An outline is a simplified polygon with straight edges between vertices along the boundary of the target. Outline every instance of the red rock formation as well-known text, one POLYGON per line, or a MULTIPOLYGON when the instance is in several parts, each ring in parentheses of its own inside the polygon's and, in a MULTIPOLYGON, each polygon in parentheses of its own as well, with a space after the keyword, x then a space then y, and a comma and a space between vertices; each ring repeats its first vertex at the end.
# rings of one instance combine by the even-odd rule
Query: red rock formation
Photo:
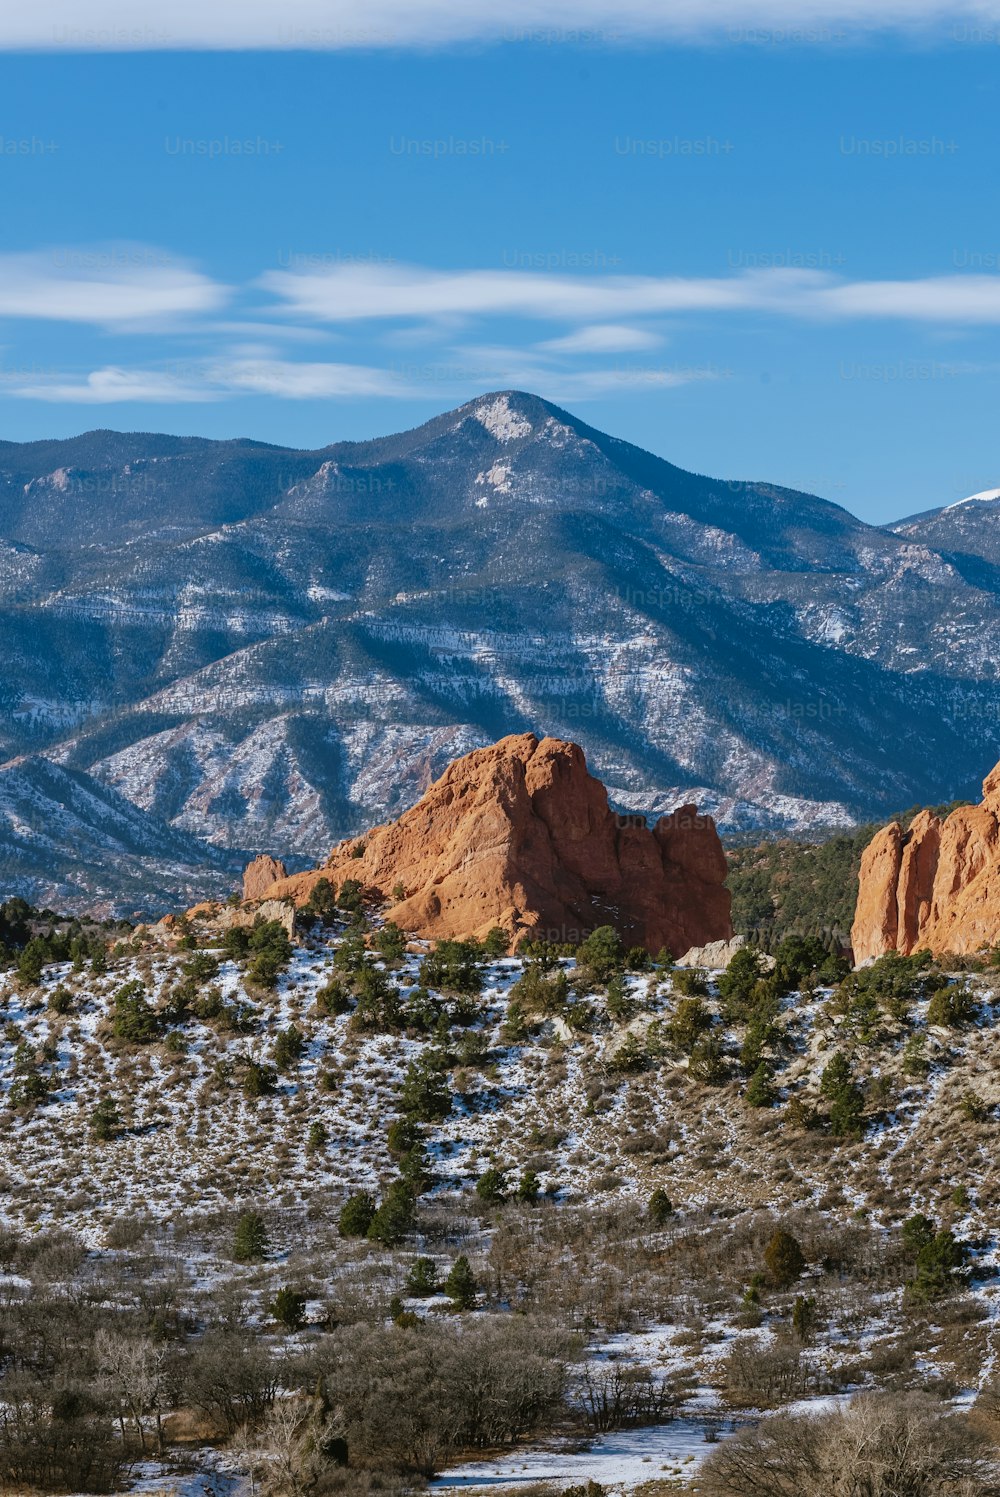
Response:
POLYGON ((905 835, 897 822, 883 828, 866 848, 862 858, 852 941, 855 959, 859 964, 895 949, 906 955, 925 947, 936 954, 973 952, 1000 943, 1000 764, 984 780, 982 804, 957 808, 943 821, 926 811, 918 815, 905 835))
POLYGON ((732 935, 726 860, 713 820, 689 805, 660 820, 651 832, 641 818, 617 816, 609 807, 604 786, 588 773, 582 750, 574 744, 528 734, 510 737, 453 762, 417 803, 397 821, 338 845, 323 868, 287 878, 268 888, 268 897, 304 903, 321 876, 338 885, 352 877, 390 904, 386 916, 413 933, 432 938, 482 936, 499 924, 516 937, 576 943, 599 924, 615 924, 626 941, 655 951, 664 945, 675 954, 732 935))
POLYGON ((287 870, 284 863, 265 854, 261 854, 246 866, 243 876, 243 901, 252 901, 264 898, 275 883, 287 877, 287 870))

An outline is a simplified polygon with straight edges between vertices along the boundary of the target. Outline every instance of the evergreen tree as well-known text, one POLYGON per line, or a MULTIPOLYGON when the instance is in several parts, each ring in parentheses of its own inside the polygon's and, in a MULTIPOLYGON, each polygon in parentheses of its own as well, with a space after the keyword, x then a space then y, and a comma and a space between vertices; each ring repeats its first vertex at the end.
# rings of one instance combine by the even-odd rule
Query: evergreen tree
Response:
POLYGON ((160 1017, 146 1000, 144 987, 137 979, 122 986, 115 995, 113 1017, 113 1032, 116 1037, 137 1044, 147 1044, 157 1040, 161 1031, 160 1017))
POLYGON ((485 1204, 500 1204, 506 1200, 509 1194, 505 1169, 493 1166, 487 1169, 476 1183, 476 1193, 485 1204))
POLYGON ((400 962, 406 955, 406 936, 399 926, 390 920, 380 929, 376 933, 372 943, 386 962, 400 962))
POLYGON ((673 1214, 674 1208, 669 1196, 663 1188, 656 1188, 651 1194, 647 1207, 647 1216, 651 1224, 655 1227, 663 1227, 673 1214))
POLYGON ((478 1296, 478 1286, 467 1258, 464 1254, 458 1257, 446 1278, 443 1287, 445 1292, 457 1310, 464 1311, 475 1307, 478 1296))
POLYGON ((350 1196, 341 1208, 338 1217, 338 1232, 343 1237, 366 1237, 377 1209, 376 1202, 369 1192, 358 1192, 350 1196))
POLYGON ((766 1266, 775 1284, 780 1288, 786 1287, 797 1279, 806 1267, 806 1262, 799 1243, 793 1235, 782 1228, 777 1228, 765 1249, 764 1258, 766 1266))
POLYGON ((597 984, 604 985, 617 973, 621 972, 624 966, 625 954, 622 941, 616 930, 610 924, 595 929, 576 950, 577 965, 588 973, 597 984))
POLYGON ((816 1318, 816 1303, 813 1297, 798 1295, 794 1303, 792 1318, 793 1327, 800 1341, 807 1342, 811 1337, 816 1318))
POLYGON ((425 1298, 437 1293, 439 1285, 436 1264, 432 1258, 420 1255, 412 1263, 406 1283, 407 1292, 411 1297, 425 1298))
POLYGON ((516 1194, 517 1200, 524 1204, 532 1205, 537 1202, 540 1192, 540 1184, 539 1179, 535 1171, 529 1169, 524 1172, 517 1187, 516 1194))
POLYGON ((387 1190, 382 1202, 373 1216, 367 1232, 369 1240, 376 1241, 388 1247, 396 1246, 403 1241, 412 1228, 415 1216, 415 1198, 409 1183, 402 1179, 397 1179, 387 1190))
POLYGON ((287 1028, 279 1032, 274 1045, 274 1061, 278 1070, 283 1072, 289 1070, 301 1059, 306 1047, 303 1035, 294 1023, 290 1023, 287 1028))
POLYGON ((305 1320, 306 1295, 287 1286, 279 1288, 273 1301, 268 1307, 268 1311, 275 1321, 291 1334, 301 1329, 305 1320))
POLYGON ((451 1112, 452 1100, 448 1087, 447 1074, 441 1070, 442 1056, 425 1052, 419 1058, 410 1063, 401 1086, 400 1101, 403 1112, 414 1122, 431 1123, 444 1119, 451 1112))
POLYGON ((748 1106, 755 1108, 770 1108, 777 1099, 770 1068, 765 1061, 761 1061, 751 1077, 745 1093, 745 1100, 748 1106))
POLYGON ((269 1246, 268 1235, 263 1218, 255 1210, 242 1213, 238 1220, 233 1237, 233 1257, 236 1262, 246 1263, 259 1262, 266 1258, 269 1246))
POLYGON ((116 1134, 121 1125, 121 1117, 112 1098, 108 1094, 103 1094, 90 1116, 90 1127, 93 1138, 100 1143, 111 1140, 116 1134))

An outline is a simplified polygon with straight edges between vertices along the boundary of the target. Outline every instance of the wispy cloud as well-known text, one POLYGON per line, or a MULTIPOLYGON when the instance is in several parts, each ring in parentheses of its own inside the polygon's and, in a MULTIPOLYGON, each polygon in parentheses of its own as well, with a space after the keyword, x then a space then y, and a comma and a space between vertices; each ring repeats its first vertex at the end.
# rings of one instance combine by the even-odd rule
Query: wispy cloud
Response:
POLYGON ((213 388, 205 382, 185 378, 159 371, 108 366, 91 372, 82 377, 60 376, 22 380, 4 380, 11 394, 19 398, 56 403, 93 405, 142 402, 158 404, 203 403, 220 398, 224 392, 213 388))
POLYGON ((662 336, 649 330, 617 325, 605 325, 586 326, 562 337, 545 341, 538 346, 549 353, 562 354, 618 353, 646 350, 656 347, 662 343, 662 336))
POLYGON ((166 320, 214 312, 229 299, 229 290, 166 252, 142 245, 83 246, 65 246, 24 254, 0 254, 0 315, 11 318, 30 318, 97 325, 119 329, 161 323, 166 320))
POLYGON ((488 367, 457 361, 384 367, 339 363, 308 363, 274 359, 236 359, 193 366, 184 375, 165 370, 108 366, 79 375, 61 374, 26 377, 0 373, 0 387, 16 398, 52 403, 102 405, 127 403, 178 404, 203 403, 244 396, 260 396, 288 400, 427 397, 432 391, 445 399, 467 399, 472 392, 502 387, 530 388, 554 400, 583 400, 627 388, 644 387, 670 388, 720 377, 727 372, 708 368, 622 366, 576 371, 545 370, 536 365, 488 367))
POLYGON ((1000 322, 1000 278, 987 275, 929 277, 920 279, 847 282, 821 271, 782 268, 750 271, 726 277, 622 276, 579 277, 516 271, 439 271, 419 266, 339 266, 315 272, 268 271, 258 284, 279 299, 284 313, 336 324, 405 318, 428 319, 440 316, 517 317, 540 320, 575 322, 612 317, 630 318, 712 312, 753 312, 812 319, 879 319, 955 323, 1000 322))
POLYGON ((394 47, 435 47, 468 42, 598 39, 604 42, 724 40, 747 28, 767 28, 819 43, 839 40, 838 27, 864 32, 925 30, 960 19, 997 20, 1000 16, 997 0, 616 0, 510 0, 503 6, 474 5, 465 0, 370 0, 362 7, 354 0, 258 0, 173 0, 170 6, 137 11, 134 0, 91 0, 82 8, 78 0, 36 0, 30 5, 6 6, 0 14, 0 47, 121 51, 194 48, 219 50, 264 49, 334 50, 394 47))

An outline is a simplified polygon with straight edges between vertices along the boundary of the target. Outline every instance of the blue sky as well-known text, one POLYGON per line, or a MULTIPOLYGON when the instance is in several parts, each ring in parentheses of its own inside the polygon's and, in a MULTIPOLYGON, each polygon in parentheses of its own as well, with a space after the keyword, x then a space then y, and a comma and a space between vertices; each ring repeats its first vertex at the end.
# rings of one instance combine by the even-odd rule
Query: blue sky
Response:
POLYGON ((954 11, 930 31, 906 25, 864 36, 820 0, 796 10, 809 42, 774 35, 781 12, 733 0, 713 33, 678 36, 653 23, 621 28, 637 7, 576 6, 584 36, 543 30, 544 9, 508 7, 508 36, 452 37, 462 11, 438 0, 435 26, 394 46, 350 32, 351 9, 337 6, 342 34, 321 34, 309 0, 283 8, 284 32, 232 37, 252 50, 168 50, 199 36, 144 36, 141 49, 106 52, 116 0, 82 33, 86 5, 60 17, 60 0, 40 0, 33 35, 1 35, 0 76, 0 435, 17 441, 105 427, 238 436, 308 447, 405 428, 490 388, 529 388, 685 467, 726 477, 763 478, 820 493, 880 522, 1000 484, 996 412, 1000 370, 1000 17, 954 11))

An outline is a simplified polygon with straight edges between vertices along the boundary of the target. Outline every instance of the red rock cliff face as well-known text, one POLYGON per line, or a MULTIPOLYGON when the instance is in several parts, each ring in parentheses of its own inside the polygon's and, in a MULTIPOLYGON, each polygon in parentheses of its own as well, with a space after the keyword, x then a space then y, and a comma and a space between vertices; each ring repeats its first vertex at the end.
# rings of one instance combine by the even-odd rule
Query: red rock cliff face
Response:
POLYGON ((243 876, 243 898, 248 901, 263 899, 274 883, 285 878, 287 873, 284 863, 262 853, 246 866, 243 876))
POLYGON ((935 953, 970 953, 1000 942, 1000 764, 984 781, 981 805, 958 808, 943 821, 925 811, 918 815, 905 835, 897 822, 881 830, 865 850, 861 863, 858 900, 851 936, 855 959, 859 964, 895 949, 906 955, 924 947, 935 953))
POLYGON ((277 882, 267 889, 268 897, 304 902, 320 877, 338 884, 353 877, 391 903, 386 916, 413 933, 432 938, 483 936, 492 926, 503 926, 519 940, 533 938, 575 943, 599 924, 614 924, 627 942, 681 954, 689 947, 731 937, 730 896, 724 885, 727 863, 713 821, 690 805, 660 819, 651 832, 641 820, 617 816, 609 809, 605 787, 589 774, 581 748, 575 744, 528 734, 509 737, 455 761, 402 818, 335 847, 325 867, 277 882))

